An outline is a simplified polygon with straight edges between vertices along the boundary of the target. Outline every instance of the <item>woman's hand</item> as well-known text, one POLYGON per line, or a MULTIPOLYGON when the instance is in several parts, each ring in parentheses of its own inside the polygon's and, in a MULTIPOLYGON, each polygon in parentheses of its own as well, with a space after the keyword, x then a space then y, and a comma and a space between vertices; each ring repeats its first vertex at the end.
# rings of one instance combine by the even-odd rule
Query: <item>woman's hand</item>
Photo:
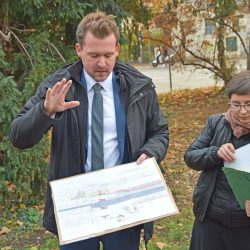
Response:
POLYGON ((218 152, 218 156, 224 160, 229 162, 233 162, 236 158, 235 157, 235 151, 234 146, 230 143, 225 143, 227 144, 223 144, 219 149, 218 152))

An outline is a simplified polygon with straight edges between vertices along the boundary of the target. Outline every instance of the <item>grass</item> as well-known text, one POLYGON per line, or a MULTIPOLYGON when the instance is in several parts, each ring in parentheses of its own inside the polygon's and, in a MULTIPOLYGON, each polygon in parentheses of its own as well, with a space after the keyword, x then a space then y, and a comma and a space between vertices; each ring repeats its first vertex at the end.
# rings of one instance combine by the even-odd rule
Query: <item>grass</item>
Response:
MULTIPOLYGON (((206 89, 184 90, 159 95, 159 102, 169 122, 170 142, 168 153, 161 165, 165 179, 173 195, 180 213, 179 214, 162 219, 155 222, 154 231, 154 236, 149 243, 149 250, 163 249, 164 250, 188 250, 193 221, 192 204, 192 193, 198 177, 199 173, 187 168, 183 160, 183 155, 187 147, 197 135, 203 126, 208 116, 215 113, 226 111, 227 98, 219 88, 208 88, 206 89)), ((54 250, 58 249, 58 245, 56 237, 42 228, 42 218, 43 206, 27 207, 22 204, 10 206, 9 208, 0 207, 0 250, 54 250)), ((145 249, 143 241, 141 244, 141 250, 145 249)))

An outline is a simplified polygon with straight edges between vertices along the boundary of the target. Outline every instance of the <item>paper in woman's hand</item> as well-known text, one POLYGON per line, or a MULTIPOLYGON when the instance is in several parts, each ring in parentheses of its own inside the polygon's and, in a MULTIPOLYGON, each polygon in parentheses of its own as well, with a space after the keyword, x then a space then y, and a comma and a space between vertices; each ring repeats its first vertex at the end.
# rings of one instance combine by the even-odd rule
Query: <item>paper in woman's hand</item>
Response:
POLYGON ((236 159, 234 162, 230 162, 224 161, 224 166, 223 170, 228 181, 232 189, 234 194, 242 209, 245 209, 245 204, 246 200, 250 200, 250 148, 250 144, 248 144, 236 150, 236 159))

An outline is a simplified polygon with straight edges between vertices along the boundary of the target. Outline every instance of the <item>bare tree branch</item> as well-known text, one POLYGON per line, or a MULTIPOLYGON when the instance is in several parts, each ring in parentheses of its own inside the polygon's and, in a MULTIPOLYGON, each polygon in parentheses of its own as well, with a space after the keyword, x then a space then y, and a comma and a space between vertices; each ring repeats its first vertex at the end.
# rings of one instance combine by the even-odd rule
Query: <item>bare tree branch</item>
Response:
POLYGON ((7 35, 5 34, 0 30, 0 34, 4 40, 4 41, 9 42, 10 42, 11 38, 11 34, 10 31, 7 35))
POLYGON ((6 27, 8 30, 13 36, 21 47, 21 50, 22 48, 24 52, 27 56, 32 66, 33 69, 34 65, 32 61, 32 59, 25 47, 18 37, 10 28, 6 27))
POLYGON ((20 32, 34 32, 37 30, 35 29, 19 29, 15 27, 9 26, 8 25, 9 29, 20 32))
POLYGON ((66 61, 60 52, 56 47, 54 44, 47 40, 47 42, 56 52, 62 60, 65 64, 66 62, 66 61))
MULTIPOLYGON (((193 56, 195 58, 205 62, 206 63, 211 65, 211 67, 208 67, 210 66, 195 62, 189 62, 185 61, 179 51, 172 46, 169 46, 169 44, 165 44, 167 43, 161 39, 158 39, 147 37, 145 35, 144 39, 146 39, 164 44, 170 47, 176 53, 182 64, 182 65, 187 66, 194 66, 198 68, 206 69, 212 72, 217 76, 223 79, 223 75, 220 73, 220 69, 213 63, 210 62, 207 58, 196 55, 185 46, 183 46, 184 50, 193 56)), ((177 39, 181 41, 181 38, 177 39)))
POLYGON ((244 50, 247 56, 249 53, 249 51, 248 51, 244 42, 241 36, 237 31, 235 28, 234 28, 229 24, 225 22, 219 22, 220 24, 225 26, 231 29, 237 36, 240 40, 244 50))

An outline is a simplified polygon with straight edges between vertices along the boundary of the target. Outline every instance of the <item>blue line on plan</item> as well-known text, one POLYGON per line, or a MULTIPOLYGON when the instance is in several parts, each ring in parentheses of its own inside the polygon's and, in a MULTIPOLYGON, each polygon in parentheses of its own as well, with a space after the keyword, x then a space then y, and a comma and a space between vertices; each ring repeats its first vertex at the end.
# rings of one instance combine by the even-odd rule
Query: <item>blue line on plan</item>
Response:
POLYGON ((119 202, 122 202, 130 199, 137 198, 152 194, 160 192, 165 190, 164 186, 160 186, 149 189, 137 192, 133 192, 120 197, 109 200, 104 200, 96 202, 91 204, 91 203, 83 205, 79 205, 74 207, 67 208, 58 210, 58 212, 64 212, 80 208, 87 207, 95 208, 100 207, 106 207, 115 204, 119 202))

